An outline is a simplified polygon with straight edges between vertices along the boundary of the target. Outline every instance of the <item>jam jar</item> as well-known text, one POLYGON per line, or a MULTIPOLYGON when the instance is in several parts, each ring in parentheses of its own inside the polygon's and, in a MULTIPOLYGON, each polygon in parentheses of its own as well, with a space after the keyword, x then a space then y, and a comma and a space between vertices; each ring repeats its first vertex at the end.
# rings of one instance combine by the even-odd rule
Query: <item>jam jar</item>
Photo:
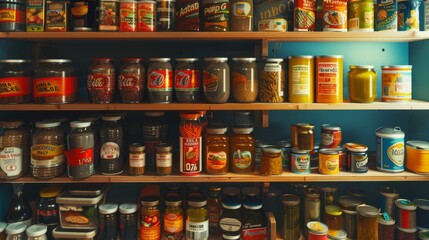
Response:
POLYGON ((174 74, 174 87, 176 98, 178 102, 189 103, 198 102, 200 95, 200 72, 197 63, 199 58, 177 58, 176 61, 177 62, 174 74))
POLYGON ((228 58, 224 57, 219 58, 205 58, 205 63, 203 75, 203 83, 205 100, 210 103, 227 103, 230 93, 230 70, 229 66, 227 62, 228 58))
POLYGON ((31 102, 32 98, 32 87, 33 75, 31 67, 31 61, 22 59, 7 59, 5 60, 0 60, 0 85, 1 89, 0 94, 0 104, 8 104, 27 103, 31 102))
POLYGON ((33 103, 39 103, 60 104, 73 102, 77 100, 77 94, 78 80, 75 69, 73 67, 70 59, 43 59, 38 61, 39 65, 35 72, 35 77, 33 83, 33 103))
POLYGON ((232 75, 232 96, 234 101, 240 103, 251 103, 256 101, 258 94, 258 75, 257 71, 256 58, 233 58, 232 72, 231 77, 232 75))
POLYGON ((139 58, 127 58, 122 60, 123 62, 119 69, 118 86, 121 98, 123 103, 138 103, 142 102, 144 94, 145 84, 145 69, 143 63, 143 59, 139 58))
POLYGON ((173 83, 173 76, 172 66, 170 62, 170 58, 149 58, 150 62, 148 68, 148 81, 147 85, 149 101, 155 103, 169 103, 172 101, 173 83))
POLYGON ((87 86, 89 98, 92 103, 110 103, 113 99, 115 88, 115 69, 111 58, 95 58, 91 60, 91 64, 89 68, 87 80, 87 86))
POLYGON ((207 174, 215 174, 213 175, 221 174, 225 174, 229 172, 229 137, 227 134, 227 129, 226 125, 221 125, 217 126, 208 126, 206 130, 206 134, 204 136, 204 152, 203 162, 205 162, 205 170, 207 174))
POLYGON ((242 127, 244 128, 233 127, 232 130, 233 133, 230 138, 230 166, 231 172, 236 173, 252 173, 255 169, 255 163, 254 159, 255 153, 255 141, 254 137, 252 133, 253 131, 253 127, 242 127))

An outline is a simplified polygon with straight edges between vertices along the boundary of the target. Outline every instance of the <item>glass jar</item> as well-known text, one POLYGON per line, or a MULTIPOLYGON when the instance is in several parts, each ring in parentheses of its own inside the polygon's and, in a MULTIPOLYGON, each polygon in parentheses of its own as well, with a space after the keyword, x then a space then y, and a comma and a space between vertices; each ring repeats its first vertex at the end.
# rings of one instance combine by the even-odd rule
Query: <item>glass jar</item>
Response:
POLYGON ((99 169, 100 162, 99 161, 100 153, 99 155, 100 149, 100 119, 101 119, 99 115, 84 115, 86 116, 78 117, 78 121, 90 122, 91 123, 90 127, 94 134, 94 151, 93 149, 94 155, 94 165, 95 169, 99 169))
POLYGON ((170 58, 149 58, 150 62, 148 68, 148 81, 147 85, 149 101, 153 103, 168 103, 172 102, 173 82, 173 76, 172 66, 170 62, 170 58))
POLYGON ((186 211, 186 224, 185 222, 186 230, 186 239, 191 240, 207 240, 209 237, 209 222, 207 208, 206 210, 207 201, 202 198, 188 198, 188 207, 186 211))
POLYGON ((255 169, 254 157, 255 153, 255 140, 252 133, 253 131, 253 127, 247 128, 237 128, 233 127, 232 130, 233 133, 230 138, 230 166, 231 172, 236 173, 252 173, 255 169))
POLYGON ((65 146, 65 138, 63 130, 60 127, 60 122, 40 121, 35 124, 36 128, 32 136, 31 159, 32 174, 35 178, 44 179, 50 179, 64 174, 65 164, 64 150, 65 146), (39 151, 43 149, 49 149, 49 151, 39 151))
POLYGON ((310 125, 312 124, 306 123, 294 123, 296 124, 292 124, 290 128, 291 134, 291 143, 292 147, 298 147, 298 130, 300 126, 310 125))
POLYGON ((91 60, 88 72, 87 83, 87 88, 90 102, 95 103, 108 103, 112 102, 115 90, 116 85, 115 80, 115 68, 113 64, 113 60, 110 58, 95 58, 91 60))
POLYGON ((56 202, 56 198, 61 192, 61 188, 57 187, 48 187, 41 190, 39 194, 40 198, 39 198, 35 207, 36 223, 43 224, 47 225, 48 230, 47 234, 50 239, 52 238, 52 230, 56 228, 59 224, 59 218, 58 205, 56 202))
POLYGON ((120 216, 119 219, 119 234, 120 240, 137 240, 137 205, 128 203, 126 204, 121 204, 119 207, 120 216))
POLYGON ((122 125, 120 121, 122 117, 119 115, 114 115, 110 116, 102 116, 102 122, 100 130, 100 169, 103 174, 111 175, 120 174, 123 170, 123 130, 122 125))
POLYGON ((314 188, 310 188, 306 189, 304 205, 304 211, 305 221, 304 223, 306 224, 311 221, 320 221, 321 217, 321 207, 320 192, 318 189, 314 188))
POLYGON ((33 76, 31 62, 30 60, 18 59, 5 59, 0 61, 0 82, 4 84, 8 87, 2 87, 2 90, 0 94, 0 104, 9 104, 30 103, 32 99, 33 85, 33 76))
POLYGON ((300 200, 298 196, 290 194, 284 194, 282 197, 282 201, 283 205, 282 210, 282 221, 283 225, 281 231, 283 239, 300 239, 300 200))
POLYGON ((282 162, 281 149, 277 147, 273 146, 268 146, 270 147, 266 147, 262 148, 262 155, 260 163, 260 174, 263 175, 278 175, 282 174, 282 162))
MULTIPOLYGON (((333 205, 336 204, 336 198, 337 188, 335 187, 322 187, 324 188, 320 188, 321 198, 321 213, 324 213, 325 211, 325 206, 329 205, 333 205)), ((324 214, 321 214, 321 221, 324 222, 324 214)))
POLYGON ((44 224, 36 224, 31 226, 26 229, 27 240, 47 240, 47 226, 44 224))
POLYGON ((256 58, 233 58, 232 73, 231 72, 232 80, 232 96, 234 101, 240 103, 251 103, 256 101, 258 94, 258 85, 259 85, 256 61, 256 58))
POLYGON ((242 221, 242 226, 243 230, 264 227, 266 226, 265 221, 265 216, 263 210, 262 211, 263 204, 261 200, 255 196, 249 196, 251 197, 246 197, 244 201, 243 200, 242 221))
POLYGON ((267 103, 276 103, 285 101, 285 95, 284 93, 286 85, 285 74, 285 70, 283 66, 283 59, 272 58, 268 58, 265 62, 262 71, 260 71, 258 97, 259 95, 259 101, 267 103))
POLYGON ((33 84, 33 103, 39 103, 60 104, 73 102, 77 100, 78 79, 75 70, 71 64, 71 60, 67 59, 43 59, 38 61, 38 68, 36 69, 33 84))
POLYGON ((202 126, 200 120, 200 113, 180 113, 180 122, 179 126, 180 136, 179 140, 180 146, 180 171, 181 175, 189 176, 193 176, 201 174, 202 169, 202 126))
POLYGON ((352 102, 367 103, 373 102, 376 98, 376 91, 377 87, 376 80, 376 73, 373 65, 363 65, 359 66, 355 65, 350 65, 349 67, 350 69, 348 73, 349 89, 349 96, 352 102))
POLYGON ((154 172, 156 171, 156 148, 158 144, 167 142, 168 138, 168 126, 166 122, 165 113, 163 112, 144 112, 143 133, 143 140, 146 147, 146 170, 154 172))
POLYGON ((198 58, 176 58, 176 65, 174 73, 174 88, 177 102, 188 103, 194 103, 199 101, 200 97, 200 88, 201 84, 200 79, 200 72, 198 66, 198 58))
POLYGON ((223 190, 219 187, 210 187, 209 190, 209 196, 207 202, 208 215, 209 223, 209 230, 210 236, 215 236, 220 234, 219 221, 220 216, 222 208, 222 197, 221 190, 223 190))
POLYGON ((6 240, 6 235, 5 230, 7 226, 8 225, 4 222, 0 222, 0 240, 6 240))
POLYGON ((143 59, 139 58, 126 58, 122 60, 122 64, 119 68, 118 83, 118 87, 121 98, 123 103, 139 103, 143 101, 144 92, 145 88, 145 68, 143 64, 143 59))
POLYGON ((176 0, 156 0, 156 30, 159 31, 173 31, 175 28, 176 6, 176 0))
POLYGON ((29 149, 30 148, 29 143, 29 131, 24 128, 24 121, 2 121, 0 124, 0 129, 2 129, 2 133, 0 136, 0 178, 5 179, 15 179, 20 177, 27 173, 29 164, 29 160, 30 156, 29 149))
POLYGON ((157 173, 158 175, 162 176, 167 175, 171 175, 173 170, 173 160, 172 145, 166 144, 159 144, 157 147, 156 159, 157 173))
POLYGON ((328 227, 330 231, 338 231, 342 229, 342 211, 341 207, 334 205, 329 205, 325 206, 325 223, 328 227))
POLYGON ((26 14, 26 2, 21 0, 15 1, 2 1, 0 7, 0 11, 4 13, 1 17, 0 28, 0 32, 26 32, 26 21, 27 17, 32 19, 34 15, 33 15, 32 11, 30 16, 26 14))
POLYGON ((242 219, 241 212, 241 203, 238 199, 229 197, 230 198, 225 198, 222 202, 222 210, 221 215, 219 221, 219 226, 222 233, 228 235, 237 235, 241 233, 242 224, 241 219, 242 219))
POLYGON ((100 240, 107 240, 116 239, 116 238, 118 234, 118 226, 117 221, 118 223, 117 215, 118 205, 116 204, 104 203, 106 204, 101 204, 99 207, 99 222, 98 235, 100 240))
POLYGON ((310 124, 306 125, 302 125, 298 126, 298 149, 302 150, 306 150, 311 151, 314 149, 314 130, 315 126, 310 124))
POLYGON ((379 215, 377 219, 378 223, 378 239, 389 240, 395 240, 395 220, 390 217, 387 213, 383 213, 379 215))
POLYGON ((315 98, 317 103, 343 103, 343 56, 339 55, 329 55, 327 56, 315 56, 315 98))
POLYGON ((140 235, 140 239, 151 240, 157 240, 161 239, 161 214, 159 208, 159 203, 160 201, 158 197, 150 196, 146 196, 141 199, 141 207, 140 211, 141 215, 140 235))
POLYGON ((271 212, 273 214, 276 221, 276 229, 281 231, 282 227, 282 211, 277 209, 280 207, 278 206, 282 207, 282 200, 281 196, 282 194, 282 190, 278 188, 273 187, 269 187, 269 188, 263 191, 262 198, 264 208, 264 212, 267 213, 271 212))
POLYGON ((8 226, 6 228, 7 240, 26 240, 26 236, 25 233, 27 226, 28 225, 24 222, 16 222, 14 223, 8 224, 8 226))
POLYGON ((180 240, 184 239, 183 227, 184 225, 184 215, 182 207, 182 199, 175 197, 169 197, 171 198, 166 198, 165 203, 166 208, 164 213, 163 224, 163 228, 164 230, 163 234, 166 239, 173 240, 180 240))
POLYGON ((203 75, 203 83, 205 100, 210 103, 227 103, 230 93, 230 69, 227 62, 228 58, 223 57, 219 58, 204 58, 205 63, 203 75))
POLYGON ((356 207, 356 209, 358 214, 357 229, 357 239, 373 240, 377 240, 378 238, 378 224, 377 220, 379 213, 379 209, 376 208, 368 205, 360 205, 356 207))
POLYGON ((225 174, 229 172, 229 136, 226 134, 227 130, 227 126, 210 126, 206 129, 206 133, 204 137, 204 145, 205 149, 203 150, 205 156, 203 157, 205 164, 206 168, 205 170, 207 174, 225 174))
POLYGON ((336 148, 341 144, 342 136, 341 128, 338 126, 333 125, 329 124, 323 124, 321 127, 321 147, 324 148, 336 148))
POLYGON ((142 175, 145 173, 145 146, 139 143, 134 143, 130 145, 129 151, 129 173, 131 176, 135 176, 142 175))
POLYGON ((78 121, 74 121, 70 123, 71 130, 67 136, 67 140, 68 150, 64 152, 67 160, 68 177, 72 178, 85 178, 90 176, 95 173, 94 160, 94 134, 90 127, 92 123, 88 122, 78 121))

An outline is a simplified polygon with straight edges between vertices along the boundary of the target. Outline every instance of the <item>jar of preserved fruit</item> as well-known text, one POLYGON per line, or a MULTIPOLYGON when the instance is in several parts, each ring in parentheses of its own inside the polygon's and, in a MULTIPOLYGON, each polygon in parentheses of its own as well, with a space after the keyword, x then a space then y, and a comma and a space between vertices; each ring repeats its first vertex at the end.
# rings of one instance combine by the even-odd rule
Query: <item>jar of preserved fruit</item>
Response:
POLYGON ((179 126, 180 134, 180 172, 182 175, 191 176, 200 175, 202 168, 202 126, 200 120, 200 114, 196 113, 180 113, 180 122, 179 126))
POLYGON ((207 205, 209 224, 209 232, 211 236, 214 236, 219 235, 220 231, 219 224, 219 220, 222 209, 222 196, 221 192, 222 188, 214 186, 209 188, 209 196, 207 201, 207 205))
POLYGON ((186 211, 186 221, 185 225, 186 233, 186 239, 191 240, 207 240, 209 237, 209 224, 208 213, 206 207, 207 203, 206 199, 195 197, 188 199, 188 207, 186 211))
POLYGON ((36 128, 32 136, 31 157, 32 174, 35 178, 44 179, 50 179, 59 176, 64 173, 65 167, 65 162, 64 151, 66 142, 64 133, 60 126, 60 122, 40 121, 35 124, 36 128), (49 149, 49 151, 39 151, 43 149, 44 150, 49 149))
POLYGON ((29 164, 30 152, 29 154, 30 142, 29 131, 23 127, 25 121, 2 121, 0 124, 0 128, 2 132, 0 136, 0 178, 7 179, 13 179, 18 178, 22 176, 27 173, 29 164))
POLYGON ((155 103, 169 103, 172 101, 173 83, 173 75, 172 66, 170 62, 170 58, 149 58, 150 62, 148 68, 148 81, 147 85, 149 101, 155 103))
POLYGON ((168 125, 166 121, 165 112, 144 112, 143 131, 143 140, 146 147, 146 170, 154 172, 156 171, 156 148, 158 144, 167 142, 168 138, 168 125))
POLYGON ((227 126, 208 126, 204 138, 204 144, 205 148, 203 152, 204 152, 204 160, 206 168, 205 170, 207 174, 224 174, 228 173, 229 169, 229 136, 225 133, 227 133, 227 126))
POLYGON ((377 87, 376 80, 376 73, 373 65, 363 65, 359 66, 355 65, 350 65, 349 67, 350 69, 348 73, 349 89, 349 96, 352 102, 367 103, 373 102, 376 98, 376 91, 377 87))
POLYGON ((158 197, 150 196, 146 196, 141 199, 141 216, 140 235, 140 239, 153 240, 157 240, 161 239, 161 213, 159 209, 159 201, 160 201, 158 197))
POLYGON ((145 69, 143 63, 143 59, 139 58, 126 58, 122 60, 122 64, 119 69, 118 82, 118 87, 122 102, 125 103, 139 103, 143 101, 144 92, 145 88, 145 69))
POLYGON ((230 70, 227 62, 228 58, 222 58, 204 58, 205 63, 203 75, 204 96, 207 102, 212 103, 227 103, 230 93, 230 70))
POLYGON ((283 225, 281 229, 283 239, 299 239, 300 237, 300 199, 298 196, 290 194, 286 194, 282 196, 283 207, 282 210, 282 221, 283 225))
POLYGON ((228 197, 229 198, 225 198, 222 202, 222 210, 221 215, 219 221, 219 226, 222 233, 228 235, 237 235, 241 233, 242 226, 241 205, 241 201, 236 198, 228 197))
POLYGON ((10 104, 27 103, 31 102, 32 98, 33 76, 31 65, 31 61, 22 59, 6 59, 4 60, 0 60, 0 84, 2 84, 2 90, 0 93, 0 104, 10 104))
POLYGON ((102 173, 108 175, 113 174, 120 174, 123 170, 123 130, 122 125, 120 121, 121 119, 121 115, 114 115, 112 116, 102 116, 102 123, 100 131, 100 168, 102 173))
POLYGON ((47 233, 49 238, 52 238, 52 230, 56 228, 59 224, 59 218, 58 205, 56 202, 56 197, 61 194, 61 188, 57 187, 48 187, 41 190, 39 194, 40 198, 38 200, 36 204, 35 210, 36 216, 36 223, 43 224, 47 225, 48 231, 47 233))
POLYGON ((116 238, 118 234, 118 223, 117 225, 118 219, 117 214, 118 206, 117 204, 113 204, 105 203, 106 204, 101 204, 99 207, 99 226, 98 231, 99 239, 106 239, 104 240, 112 239, 116 239, 116 238))
POLYGON ((78 79, 75 70, 71 64, 71 60, 67 59, 43 59, 38 61, 39 67, 36 69, 33 84, 33 103, 44 103, 55 104, 70 103, 77 100, 78 79))
POLYGON ((124 203, 126 204, 121 204, 119 207, 119 214, 120 212, 119 221, 119 233, 120 239, 135 240, 139 239, 138 238, 137 231, 138 227, 137 226, 138 222, 137 213, 137 206, 136 204, 128 203, 124 203))
POLYGON ((95 58, 91 60, 91 64, 89 67, 87 82, 87 86, 89 98, 90 102, 95 103, 108 103, 112 102, 116 84, 115 81, 115 68, 113 64, 113 60, 110 58, 95 58))
POLYGON ((258 94, 258 85, 259 85, 256 61, 256 58, 233 58, 232 72, 231 77, 232 75, 232 96, 234 101, 240 103, 251 103, 256 101, 258 94))
POLYGON ((131 176, 135 176, 142 175, 145 173, 145 146, 139 143, 134 143, 130 145, 129 151, 129 173, 131 176))
POLYGON ((262 71, 260 71, 258 97, 259 95, 259 101, 269 103, 276 103, 285 101, 285 95, 284 93, 286 85, 285 74, 285 70, 283 64, 283 59, 270 58, 265 61, 262 71))
POLYGON ((342 229, 342 211, 341 207, 334 205, 329 205, 325 206, 325 223, 328 227, 330 231, 338 231, 342 229))
POLYGON ((378 238, 378 224, 377 220, 379 213, 379 209, 376 208, 368 205, 360 205, 356 207, 356 209, 358 214, 357 229, 357 238, 359 239, 372 240, 377 240, 378 238))
POLYGON ((310 124, 306 124, 308 125, 299 125, 298 128, 298 149, 302 150, 306 150, 311 151, 314 149, 314 130, 315 126, 310 124))
POLYGON ((176 58, 176 66, 174 74, 174 88, 176 96, 176 100, 179 102, 188 103, 198 102, 200 98, 200 88, 201 84, 200 79, 200 72, 198 66, 198 58, 176 58))
POLYGON ((164 143, 157 146, 156 161, 157 174, 161 176, 167 175, 171 175, 173 170, 173 160, 172 145, 164 143))
POLYGON ((166 209, 165 209, 163 225, 164 233, 164 238, 172 240, 180 240, 184 239, 183 227, 184 225, 184 215, 182 207, 182 199, 174 197, 166 198, 165 203, 166 209))
POLYGON ((270 146, 262 148, 262 155, 260 163, 260 174, 263 175, 278 175, 282 174, 282 159, 281 150, 279 147, 273 146, 270 146))
POLYGON ((47 226, 44 224, 36 224, 31 226, 26 229, 27 240, 47 240, 47 226))
POLYGON ((231 172, 236 173, 252 173, 255 169, 255 164, 254 160, 255 152, 255 140, 252 133, 253 131, 253 127, 239 128, 233 127, 232 130, 233 133, 230 138, 230 166, 231 172))
POLYGON ((5 239, 12 240, 25 240, 26 238, 25 232, 27 227, 27 224, 24 222, 14 222, 16 223, 12 223, 7 226, 5 232, 6 230, 7 238, 5 239))

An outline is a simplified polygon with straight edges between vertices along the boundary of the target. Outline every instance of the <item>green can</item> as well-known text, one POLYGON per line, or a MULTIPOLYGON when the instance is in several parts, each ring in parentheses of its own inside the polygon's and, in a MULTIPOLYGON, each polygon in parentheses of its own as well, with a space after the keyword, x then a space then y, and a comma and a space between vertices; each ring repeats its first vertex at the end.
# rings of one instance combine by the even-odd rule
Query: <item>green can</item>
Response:
POLYGON ((375 30, 378 31, 397 31, 397 0, 377 0, 377 3, 375 11, 375 30))
POLYGON ((350 0, 348 6, 348 31, 363 31, 370 32, 374 31, 374 5, 373 0, 350 0))

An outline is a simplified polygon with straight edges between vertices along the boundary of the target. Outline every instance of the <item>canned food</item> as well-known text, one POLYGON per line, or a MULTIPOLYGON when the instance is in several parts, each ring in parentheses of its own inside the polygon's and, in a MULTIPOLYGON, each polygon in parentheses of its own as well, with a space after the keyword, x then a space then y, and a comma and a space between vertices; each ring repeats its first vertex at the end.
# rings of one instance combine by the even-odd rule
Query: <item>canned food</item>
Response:
POLYGON ((319 165, 319 155, 320 143, 316 142, 312 151, 310 151, 310 165, 311 169, 318 169, 319 165))
POLYGON ((419 31, 420 29, 419 14, 420 0, 398 0, 398 31, 419 31))
POLYGON ((329 149, 321 149, 319 152, 319 172, 322 174, 330 175, 339 173, 339 155, 338 151, 329 149))
POLYGON ((276 145, 280 147, 281 147, 282 165, 284 167, 287 169, 291 168, 290 167, 290 159, 291 145, 289 141, 288 140, 284 140, 282 141, 278 141, 276 145))
POLYGON ((175 29, 176 7, 176 0, 156 0, 156 30, 159 31, 171 31, 175 29))
POLYGON ((411 171, 418 173, 424 174, 428 174, 429 172, 429 143, 424 141, 407 141, 406 144, 406 168, 411 171))
POLYGON ((310 155, 309 151, 301 150, 297 148, 292 148, 291 153, 291 172, 297 173, 300 174, 309 174, 310 172, 310 155))
POLYGON ((323 0, 323 16, 321 20, 323 25, 323 31, 336 32, 346 32, 347 30, 347 0, 341 0, 335 1, 327 0, 323 0))
POLYGON ((339 146, 341 142, 342 138, 342 134, 341 129, 339 126, 337 126, 329 124, 323 124, 321 127, 321 147, 326 148, 335 148, 339 146))
POLYGON ((381 203, 380 208, 382 212, 385 212, 390 215, 390 216, 395 217, 395 201, 399 198, 399 194, 395 188, 389 187, 384 187, 380 189, 381 201, 381 203))
POLYGON ((4 0, 0 2, 0 32, 24 32, 26 27, 26 0, 4 0))
POLYGON ((316 15, 315 17, 316 5, 316 1, 306 0, 294 0, 294 25, 294 31, 314 31, 315 29, 316 15))
POLYGON ((375 17, 374 22, 375 20, 375 30, 378 31, 397 31, 397 0, 376 0, 375 17))
POLYGON ((339 103, 343 102, 343 56, 338 56, 317 56, 316 59, 315 75, 316 89, 315 94, 317 103, 339 103))
POLYGON ((156 2, 151 0, 142 0, 137 2, 137 31, 142 32, 154 32, 156 29, 156 18, 155 20, 156 12, 156 2))
POLYGON ((346 240, 347 238, 347 234, 344 230, 340 230, 338 231, 329 231, 328 235, 328 239, 333 240, 346 240))
POLYGON ((351 0, 348 5, 348 31, 361 31, 370 32, 374 31, 374 4, 373 0, 351 0))
POLYGON ((397 227, 403 228, 406 229, 415 229, 416 227, 416 211, 417 207, 414 203, 407 199, 397 199, 395 202, 396 207, 397 211, 396 217, 397 223, 397 227))
POLYGON ((404 150, 405 152, 404 139, 405 135, 403 131, 398 127, 393 128, 385 127, 381 127, 376 130, 376 165, 377 169, 381 171, 392 172, 400 172, 404 171, 404 150))
POLYGON ((276 18, 274 19, 267 19, 259 20, 258 23, 258 31, 263 32, 286 32, 288 24, 287 25, 287 20, 282 18, 276 18))
POLYGON ((119 16, 119 0, 101 0, 99 3, 99 16, 97 20, 95 20, 99 22, 98 30, 101 31, 118 31, 118 26, 120 14, 119 16))
POLYGON ((310 221, 312 222, 308 222, 306 226, 307 226, 308 240, 324 240, 329 238, 327 238, 328 232, 328 226, 323 223, 316 221, 310 221))
POLYGON ((199 13, 201 9, 200 7, 199 0, 179 0, 177 1, 176 12, 176 31, 199 31, 200 29, 200 15, 199 13))
POLYGON ((310 103, 314 102, 314 56, 289 56, 288 59, 288 65, 289 69, 288 74, 288 98, 289 102, 296 103, 310 103))
POLYGON ((342 171, 346 171, 348 170, 347 155, 347 149, 343 147, 339 146, 339 147, 332 149, 338 151, 339 155, 339 170, 342 171))
POLYGON ((426 220, 429 219, 429 200, 425 199, 416 199, 412 202, 417 206, 416 219, 416 225, 418 229, 429 229, 429 221, 426 220))
POLYGON ((343 146, 346 147, 348 152, 347 157, 348 168, 351 172, 356 173, 366 173, 368 170, 368 157, 367 152, 368 148, 366 145, 354 143, 347 143, 343 146))
POLYGON ((119 27, 119 31, 124 32, 135 32, 137 28, 137 18, 136 20, 137 12, 137 1, 133 0, 121 0, 120 3, 120 7, 119 11, 121 18, 120 16, 119 27))
POLYGON ((410 101, 412 98, 412 65, 395 65, 393 66, 382 66, 382 101, 391 101, 395 102, 402 101, 410 101))
POLYGON ((406 240, 412 240, 416 239, 417 233, 417 229, 408 229, 397 227, 396 228, 396 233, 397 239, 406 240))
POLYGON ((352 102, 367 103, 373 102, 376 98, 376 73, 372 65, 365 65, 359 66, 355 65, 351 65, 348 73, 349 89, 349 97, 352 102))

